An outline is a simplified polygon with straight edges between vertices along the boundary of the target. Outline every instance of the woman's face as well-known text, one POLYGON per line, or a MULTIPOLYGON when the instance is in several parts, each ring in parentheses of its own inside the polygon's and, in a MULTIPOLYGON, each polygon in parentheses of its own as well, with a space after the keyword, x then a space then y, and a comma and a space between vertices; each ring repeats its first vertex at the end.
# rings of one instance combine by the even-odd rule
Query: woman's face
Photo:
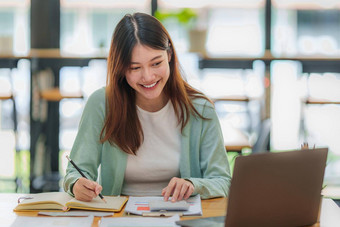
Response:
POLYGON ((163 107, 166 104, 167 100, 164 94, 163 89, 168 79, 170 74, 170 70, 169 65, 170 57, 166 50, 161 50, 153 49, 149 47, 139 44, 137 44, 134 48, 132 52, 131 63, 129 68, 126 73, 126 79, 128 83, 136 92, 136 101, 138 106, 145 110, 150 111, 157 111, 163 107))

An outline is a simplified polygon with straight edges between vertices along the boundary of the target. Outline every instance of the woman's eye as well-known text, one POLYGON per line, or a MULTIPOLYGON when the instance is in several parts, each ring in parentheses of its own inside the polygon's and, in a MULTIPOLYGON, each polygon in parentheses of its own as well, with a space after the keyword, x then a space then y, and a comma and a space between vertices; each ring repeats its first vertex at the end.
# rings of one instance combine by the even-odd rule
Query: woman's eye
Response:
POLYGON ((141 67, 131 67, 130 70, 137 70, 141 67))
POLYGON ((161 64, 162 62, 161 60, 160 62, 154 63, 153 66, 157 66, 161 64))

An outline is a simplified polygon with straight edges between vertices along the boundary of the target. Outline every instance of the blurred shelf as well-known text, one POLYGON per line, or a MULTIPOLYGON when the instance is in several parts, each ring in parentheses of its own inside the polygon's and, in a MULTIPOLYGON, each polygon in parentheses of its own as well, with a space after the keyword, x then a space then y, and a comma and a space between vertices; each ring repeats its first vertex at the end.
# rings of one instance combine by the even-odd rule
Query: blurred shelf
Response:
POLYGON ((216 98, 211 98, 211 99, 214 103, 222 101, 228 101, 245 102, 249 102, 250 100, 251 99, 247 96, 239 95, 240 96, 233 95, 229 95, 231 96, 223 96, 216 98))
POLYGON ((0 93, 0 100, 4 100, 13 99, 13 95, 11 94, 5 95, 1 95, 0 93))
POLYGON ((224 56, 225 57, 208 55, 200 56, 199 63, 199 69, 210 68, 217 68, 240 69, 253 69, 253 62, 257 60, 263 61, 268 64, 273 61, 297 61, 301 62, 302 66, 303 72, 316 72, 314 73, 323 72, 340 72, 340 56, 327 56, 317 55, 309 56, 303 55, 299 56, 295 56, 273 57, 270 53, 266 52, 265 56, 257 57, 224 56))
POLYGON ((305 103, 308 104, 324 105, 327 104, 334 104, 339 105, 340 103, 340 101, 334 101, 325 99, 309 98, 305 100, 305 103))
POLYGON ((78 98, 82 99, 83 97, 83 95, 79 93, 80 94, 63 94, 60 90, 59 88, 54 88, 52 89, 40 91, 40 95, 43 100, 49 101, 53 101, 57 102, 62 100, 63 99, 73 99, 78 98))
POLYGON ((67 59, 107 59, 106 55, 99 54, 85 55, 65 54, 60 52, 60 49, 31 49, 28 55, 22 55, 4 54, 0 54, 0 60, 3 61, 7 59, 10 60, 29 59, 40 58, 67 59))

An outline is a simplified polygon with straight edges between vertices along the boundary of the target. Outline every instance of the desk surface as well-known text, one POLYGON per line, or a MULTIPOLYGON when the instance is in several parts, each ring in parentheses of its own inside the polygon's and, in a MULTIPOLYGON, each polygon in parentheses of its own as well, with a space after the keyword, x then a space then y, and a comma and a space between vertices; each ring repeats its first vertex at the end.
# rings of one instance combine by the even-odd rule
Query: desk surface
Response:
MULTIPOLYGON (((13 208, 16 206, 18 197, 22 196, 24 194, 4 193, 0 193, 0 214, 1 226, 10 226, 18 215, 33 216, 37 216, 37 212, 13 212, 13 208)), ((330 199, 323 199, 321 213, 320 223, 314 224, 313 227, 324 226, 337 226, 340 222, 340 208, 330 199)), ((227 198, 215 198, 217 199, 202 200, 203 217, 208 217, 219 216, 225 215, 227 202, 227 198)), ((100 219, 99 217, 96 217, 92 225, 93 227, 97 227, 100 219)), ((123 209, 120 213, 115 213, 114 217, 119 217, 123 216, 124 212, 123 209)), ((187 219, 202 218, 202 217, 183 217, 180 219, 187 219)))

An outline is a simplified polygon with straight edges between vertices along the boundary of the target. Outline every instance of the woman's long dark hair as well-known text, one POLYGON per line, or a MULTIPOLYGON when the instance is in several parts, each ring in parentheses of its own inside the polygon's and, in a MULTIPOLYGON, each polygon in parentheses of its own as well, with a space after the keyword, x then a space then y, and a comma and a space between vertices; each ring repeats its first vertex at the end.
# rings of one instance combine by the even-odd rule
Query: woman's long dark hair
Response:
POLYGON ((125 76, 125 72, 130 68, 132 51, 136 44, 144 45, 157 50, 166 50, 171 57, 169 64, 170 68, 170 76, 164 88, 164 93, 171 101, 182 130, 188 122, 191 112, 204 119, 197 111, 192 102, 193 98, 201 97, 207 99, 203 94, 193 88, 186 82, 182 78, 178 59, 171 39, 168 33, 162 24, 154 17, 144 13, 126 14, 118 24, 114 32, 112 39, 107 63, 108 65, 106 93, 106 117, 103 128, 101 132, 101 142, 109 141, 110 144, 115 144, 126 153, 135 154, 143 141, 143 133, 141 125, 137 115, 135 90, 128 85, 125 76))

